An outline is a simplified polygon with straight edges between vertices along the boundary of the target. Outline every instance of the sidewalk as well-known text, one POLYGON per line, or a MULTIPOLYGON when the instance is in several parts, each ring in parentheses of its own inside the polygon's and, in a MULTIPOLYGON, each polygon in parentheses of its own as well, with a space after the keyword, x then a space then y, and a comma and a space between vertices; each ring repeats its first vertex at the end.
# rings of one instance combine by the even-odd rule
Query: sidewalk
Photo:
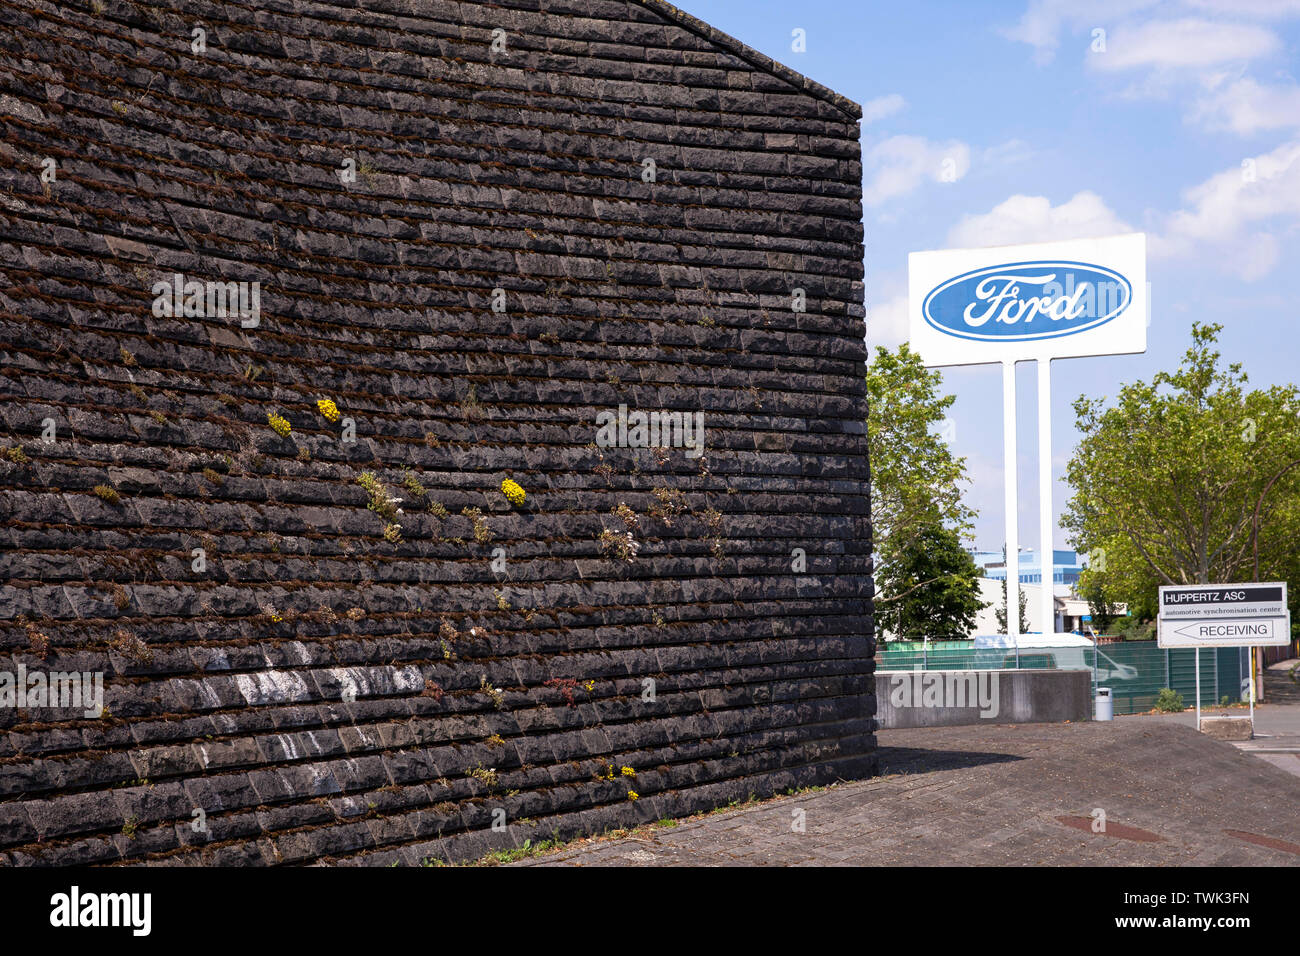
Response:
POLYGON ((619 840, 596 840, 524 861, 515 865, 1094 865, 1299 865, 1300 861, 1300 780, 1230 745, 1203 736, 1176 720, 1128 718, 1106 723, 977 726, 880 731, 881 777, 842 784, 825 791, 785 797, 619 840), (1106 813, 1107 833, 1091 832, 1095 809, 1106 813), (801 810, 806 831, 795 831, 801 810))

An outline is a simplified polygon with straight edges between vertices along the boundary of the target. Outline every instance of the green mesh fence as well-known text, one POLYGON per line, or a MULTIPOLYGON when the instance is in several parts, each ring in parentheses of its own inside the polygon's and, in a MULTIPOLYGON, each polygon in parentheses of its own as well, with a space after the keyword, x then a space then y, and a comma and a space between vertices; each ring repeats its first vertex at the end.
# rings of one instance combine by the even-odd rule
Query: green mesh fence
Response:
MULTIPOLYGON (((919 642, 882 642, 877 651, 877 671, 924 670, 1023 669, 1043 668, 1084 669, 1093 672, 1093 695, 1098 685, 1111 688, 1115 714, 1137 713, 1151 710, 1161 688, 1169 687, 1181 694, 1187 706, 1195 706, 1196 651, 1192 649, 1161 650, 1153 640, 1104 644, 1097 648, 1051 648, 1021 647, 1018 657, 1014 650, 999 648, 975 648, 972 641, 939 641, 924 645, 919 642)), ((1202 649, 1201 654, 1201 706, 1216 706, 1225 696, 1233 703, 1242 700, 1247 688, 1249 661, 1245 648, 1202 649)))

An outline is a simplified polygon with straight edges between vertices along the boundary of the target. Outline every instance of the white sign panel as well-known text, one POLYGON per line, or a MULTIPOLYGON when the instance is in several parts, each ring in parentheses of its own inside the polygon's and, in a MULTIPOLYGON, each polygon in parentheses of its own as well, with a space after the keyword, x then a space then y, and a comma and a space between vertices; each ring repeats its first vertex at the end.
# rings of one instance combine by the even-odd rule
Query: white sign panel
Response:
POLYGON ((1290 642, 1290 616, 1287 607, 1287 582, 1267 582, 1243 584, 1162 586, 1159 590, 1158 646, 1163 648, 1194 647, 1286 645, 1290 642))
POLYGON ((909 344, 928 366, 962 365, 1145 352, 1148 309, 1145 236, 1139 233, 1102 238, 986 248, 918 252, 909 254, 909 344))

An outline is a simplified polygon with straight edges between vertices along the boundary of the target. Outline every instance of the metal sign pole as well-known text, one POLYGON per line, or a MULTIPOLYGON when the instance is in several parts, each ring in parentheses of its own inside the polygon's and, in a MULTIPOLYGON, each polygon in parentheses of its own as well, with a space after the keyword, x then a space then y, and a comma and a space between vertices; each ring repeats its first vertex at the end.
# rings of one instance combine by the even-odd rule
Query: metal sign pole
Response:
POLYGON ((1247 649, 1250 656, 1251 667, 1250 672, 1249 700, 1251 727, 1252 738, 1254 735, 1254 705, 1256 694, 1255 659, 1255 648, 1251 646, 1247 649))
POLYGON ((1040 534, 1040 607, 1043 635, 1056 634, 1053 581, 1054 576, 1052 489, 1050 384, 1050 358, 1037 359, 1038 383, 1038 427, 1040 534))
POLYGON ((1016 423, 1016 373, 1014 361, 1003 361, 1004 459, 1004 489, 1007 591, 1006 621, 1007 633, 1015 648, 1017 670, 1019 667, 1019 600, 1020 590, 1018 556, 1018 529, 1016 423))
POLYGON ((1199 733, 1201 726, 1200 676, 1200 647, 1195 647, 1195 660, 1196 682, 1195 694, 1196 700, 1196 725, 1199 733))

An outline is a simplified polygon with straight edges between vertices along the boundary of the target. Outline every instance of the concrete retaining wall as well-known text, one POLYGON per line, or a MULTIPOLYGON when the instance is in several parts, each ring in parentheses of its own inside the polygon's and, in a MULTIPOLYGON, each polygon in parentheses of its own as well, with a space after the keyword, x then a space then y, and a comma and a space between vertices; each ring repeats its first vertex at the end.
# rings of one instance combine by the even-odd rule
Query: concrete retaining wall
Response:
POLYGON ((1083 721, 1092 718, 1091 675, 1087 670, 1035 670, 923 671, 878 672, 876 676, 877 718, 881 729, 960 725, 982 723, 1017 723, 1083 721))

